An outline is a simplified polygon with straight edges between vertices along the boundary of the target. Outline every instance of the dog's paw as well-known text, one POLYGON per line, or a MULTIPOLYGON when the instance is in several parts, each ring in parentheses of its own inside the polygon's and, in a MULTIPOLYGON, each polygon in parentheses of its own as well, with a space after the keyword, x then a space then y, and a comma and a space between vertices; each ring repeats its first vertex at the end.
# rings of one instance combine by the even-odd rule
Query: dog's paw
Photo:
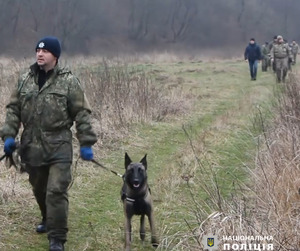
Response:
POLYGON ((156 239, 152 239, 152 241, 151 242, 153 247, 156 248, 158 247, 159 243, 156 239))

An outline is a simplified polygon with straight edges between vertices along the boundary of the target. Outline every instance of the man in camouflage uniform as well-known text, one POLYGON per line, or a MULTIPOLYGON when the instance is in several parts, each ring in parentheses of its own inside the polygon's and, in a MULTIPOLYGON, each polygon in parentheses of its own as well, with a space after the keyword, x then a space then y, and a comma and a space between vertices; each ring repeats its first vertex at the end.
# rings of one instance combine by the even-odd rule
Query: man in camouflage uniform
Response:
POLYGON ((23 125, 20 150, 21 161, 29 175, 29 180, 33 188, 34 194, 42 214, 42 221, 37 227, 36 232, 41 233, 47 232, 49 241, 49 250, 54 251, 64 250, 64 244, 67 239, 68 197, 67 190, 71 180, 72 146, 72 133, 70 129, 75 121, 77 135, 80 145, 80 154, 83 160, 93 160, 92 146, 97 140, 91 126, 90 117, 91 109, 79 81, 69 70, 62 68, 57 64, 61 49, 58 39, 54 37, 45 37, 36 44, 36 61, 27 73, 21 75, 8 103, 5 123, 0 132, 1 137, 4 141, 4 152, 10 156, 16 147, 15 140, 21 124, 23 125))
POLYGON ((299 46, 296 42, 297 41, 293 40, 291 45, 291 49, 293 57, 293 64, 297 63, 296 62, 297 54, 298 54, 299 46))
POLYGON ((292 60, 291 50, 286 42, 285 44, 282 36, 278 36, 277 39, 277 43, 273 45, 271 52, 270 51, 271 56, 271 60, 275 62, 276 68, 276 78, 279 83, 282 81, 285 82, 285 80, 288 70, 288 63, 289 59, 292 60))
POLYGON ((266 43, 261 46, 262 62, 262 71, 265 72, 266 72, 269 65, 270 58, 268 42, 264 42, 266 43))
MULTIPOLYGON (((271 52, 272 49, 274 44, 277 44, 277 36, 276 34, 273 38, 273 40, 269 42, 268 47, 269 52, 271 52)), ((270 66, 271 66, 274 73, 276 73, 276 68, 275 61, 270 60, 270 66)))

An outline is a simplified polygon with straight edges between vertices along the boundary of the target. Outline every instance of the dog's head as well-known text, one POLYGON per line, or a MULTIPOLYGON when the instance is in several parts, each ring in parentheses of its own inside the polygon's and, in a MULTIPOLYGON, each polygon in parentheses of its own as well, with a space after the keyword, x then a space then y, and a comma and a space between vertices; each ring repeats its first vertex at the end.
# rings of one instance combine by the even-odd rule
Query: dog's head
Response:
POLYGON ((133 189, 140 189, 147 181, 147 164, 146 155, 142 158, 140 162, 134 164, 126 152, 125 154, 125 170, 126 168, 125 177, 125 182, 133 189))

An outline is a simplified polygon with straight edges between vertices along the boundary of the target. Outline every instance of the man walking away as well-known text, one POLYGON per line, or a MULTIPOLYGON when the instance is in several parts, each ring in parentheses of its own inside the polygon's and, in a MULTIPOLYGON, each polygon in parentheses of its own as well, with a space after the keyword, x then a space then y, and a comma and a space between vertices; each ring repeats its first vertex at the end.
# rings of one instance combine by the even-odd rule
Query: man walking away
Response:
POLYGON ((244 55, 245 60, 249 62, 249 66, 250 70, 251 80, 256 80, 257 74, 258 63, 261 58, 261 50, 259 46, 256 43, 254 38, 251 38, 248 46, 246 47, 244 55))

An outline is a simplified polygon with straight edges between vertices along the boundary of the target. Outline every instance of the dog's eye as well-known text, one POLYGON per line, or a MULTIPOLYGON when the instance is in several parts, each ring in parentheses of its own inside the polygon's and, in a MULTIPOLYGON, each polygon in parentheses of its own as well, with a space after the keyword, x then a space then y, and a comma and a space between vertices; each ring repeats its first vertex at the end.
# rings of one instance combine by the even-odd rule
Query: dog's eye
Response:
POLYGON ((139 167, 138 170, 139 174, 140 173, 142 172, 142 168, 139 167))

